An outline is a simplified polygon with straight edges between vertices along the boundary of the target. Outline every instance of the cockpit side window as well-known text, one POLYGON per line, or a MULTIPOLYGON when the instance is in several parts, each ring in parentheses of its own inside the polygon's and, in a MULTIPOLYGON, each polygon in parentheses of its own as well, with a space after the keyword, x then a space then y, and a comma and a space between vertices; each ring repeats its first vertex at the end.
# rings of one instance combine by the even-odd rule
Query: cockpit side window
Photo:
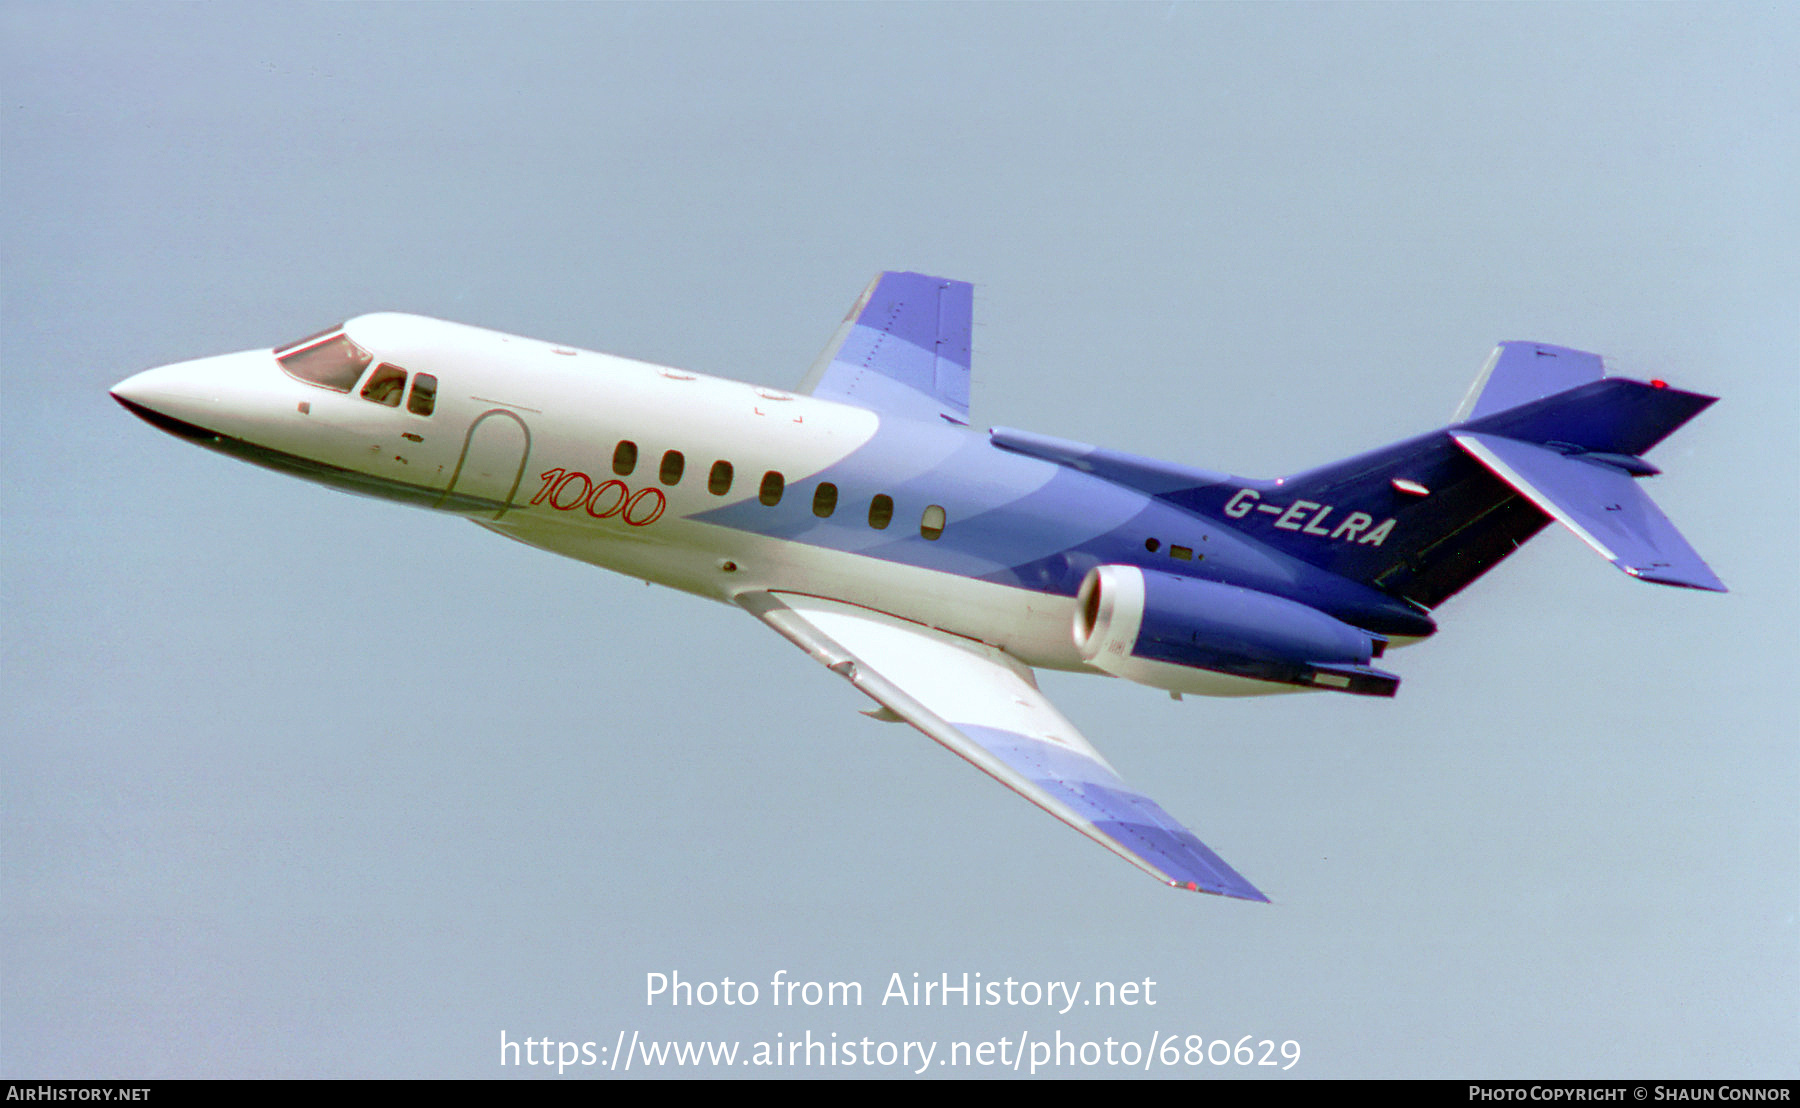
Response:
POLYGON ((407 374, 404 370, 390 364, 383 363, 370 375, 360 394, 364 399, 392 407, 397 407, 405 388, 407 374))
POLYGON ((424 373, 415 374, 412 390, 407 403, 408 410, 416 415, 429 416, 433 413, 438 384, 436 376, 424 373))
POLYGON ((284 371, 304 382, 347 394, 374 359, 372 355, 338 330, 309 345, 296 345, 277 352, 277 359, 284 371))

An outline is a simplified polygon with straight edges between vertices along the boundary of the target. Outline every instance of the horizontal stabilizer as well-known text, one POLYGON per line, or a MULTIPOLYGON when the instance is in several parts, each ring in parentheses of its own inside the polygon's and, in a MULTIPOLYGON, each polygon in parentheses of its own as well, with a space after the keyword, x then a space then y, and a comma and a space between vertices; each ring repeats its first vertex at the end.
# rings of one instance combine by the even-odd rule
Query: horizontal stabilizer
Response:
POLYGON ((1451 431, 1454 442, 1518 492, 1561 523, 1628 574, 1651 582, 1723 592, 1727 589, 1624 468, 1496 435, 1451 431))

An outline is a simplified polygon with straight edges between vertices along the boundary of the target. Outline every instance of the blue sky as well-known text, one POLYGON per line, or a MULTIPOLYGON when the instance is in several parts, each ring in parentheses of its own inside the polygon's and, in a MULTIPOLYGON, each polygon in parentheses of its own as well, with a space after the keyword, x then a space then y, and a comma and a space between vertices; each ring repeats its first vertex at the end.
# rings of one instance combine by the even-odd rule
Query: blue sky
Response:
POLYGON ((1800 662, 1794 565, 1800 302, 1800 19, 1788 5, 618 5, 58 6, 0 4, 0 430, 0 712, 0 1072, 8 1076, 502 1076, 499 1035, 578 1041, 824 1037, 961 1041, 1247 1036, 1301 1044, 1300 1076, 1791 1076, 1800 1057, 1800 729, 1787 679, 1800 662), (1179 703, 1124 682, 1049 674, 1044 688, 1109 758, 1275 900, 1267 907, 1171 893, 1115 861, 907 729, 863 720, 860 698, 744 615, 506 543, 459 521, 334 493, 194 450, 129 418, 104 390, 147 365, 282 342, 367 310, 407 310, 781 386, 796 383, 867 279, 895 267, 975 282, 974 418, 1254 476, 1288 473, 1444 423, 1495 340, 1534 339, 1607 353, 1618 369, 1725 398, 1657 451, 1653 494, 1734 591, 1722 597, 1636 584, 1555 532, 1439 611, 1441 635, 1389 659, 1406 683, 1391 703, 1325 696, 1179 703), (894 973, 1158 985, 1154 1006, 900 1009, 874 1002, 894 973), (646 975, 767 980, 860 981, 865 1004, 832 1010, 646 1005, 646 975))

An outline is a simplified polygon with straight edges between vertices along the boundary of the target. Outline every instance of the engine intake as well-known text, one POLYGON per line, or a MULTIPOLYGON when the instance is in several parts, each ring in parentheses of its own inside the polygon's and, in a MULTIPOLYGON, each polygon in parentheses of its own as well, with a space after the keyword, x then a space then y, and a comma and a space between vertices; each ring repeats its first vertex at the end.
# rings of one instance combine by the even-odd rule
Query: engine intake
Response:
POLYGON ((1090 570, 1080 587, 1073 626, 1074 642, 1086 662, 1105 672, 1156 688, 1207 695, 1252 695, 1276 692, 1267 683, 1393 697, 1400 678, 1367 665, 1386 646, 1386 639, 1295 601, 1241 587, 1122 565, 1102 565, 1090 570))

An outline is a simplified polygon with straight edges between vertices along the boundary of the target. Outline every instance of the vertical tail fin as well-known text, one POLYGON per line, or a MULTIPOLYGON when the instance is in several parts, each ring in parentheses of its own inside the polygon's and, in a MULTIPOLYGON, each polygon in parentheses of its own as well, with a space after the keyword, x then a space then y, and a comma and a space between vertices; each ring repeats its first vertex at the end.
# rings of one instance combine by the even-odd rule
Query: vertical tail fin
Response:
POLYGON ((1722 591, 1723 585, 1633 480, 1660 472, 1640 456, 1716 400, 1651 382, 1604 378, 1598 355, 1532 343, 1503 343, 1491 358, 1450 427, 1279 481, 1218 484, 1167 494, 1168 499, 1219 518, 1302 560, 1430 608, 1469 585, 1555 518, 1625 571, 1646 581, 1722 591))
POLYGON ((1545 344, 1512 341, 1500 343, 1494 350, 1452 418, 1452 424, 1464 423, 1550 396, 1604 377, 1603 360, 1598 355, 1545 344))

